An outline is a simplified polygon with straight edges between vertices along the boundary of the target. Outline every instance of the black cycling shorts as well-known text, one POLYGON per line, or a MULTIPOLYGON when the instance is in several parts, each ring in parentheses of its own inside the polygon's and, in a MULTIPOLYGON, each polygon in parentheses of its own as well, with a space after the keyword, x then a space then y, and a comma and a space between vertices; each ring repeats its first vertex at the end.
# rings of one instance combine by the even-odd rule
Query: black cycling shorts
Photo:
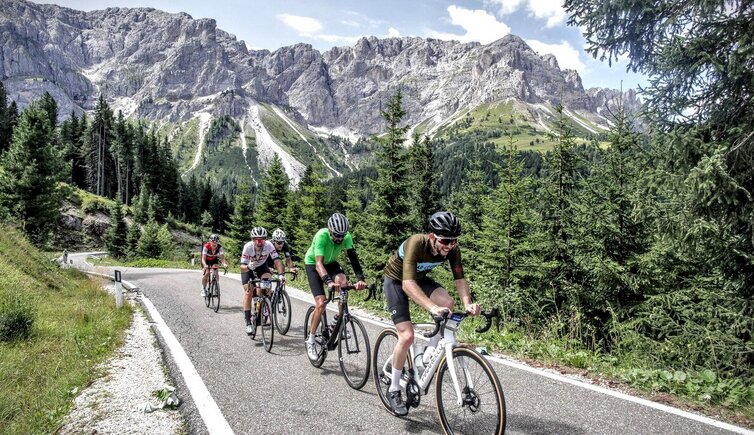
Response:
POLYGON ((205 259, 205 262, 208 267, 212 267, 211 266, 216 264, 220 264, 220 259, 217 257, 213 258, 215 259, 205 259))
POLYGON ((252 278, 252 273, 255 278, 261 278, 265 274, 272 274, 267 264, 263 262, 263 264, 255 269, 253 269, 248 272, 242 272, 241 275, 242 285, 247 284, 252 278))
MULTIPOLYGON (((305 267, 310 288, 313 296, 326 296, 323 282, 318 273, 315 265, 306 264, 305 267)), ((337 275, 345 273, 337 261, 331 263, 324 265, 326 270, 332 279, 334 280, 337 275)))
MULTIPOLYGON (((393 279, 389 277, 385 276, 383 286, 383 290, 386 297, 388 310, 390 312, 393 323, 396 324, 407 321, 411 321, 409 306, 409 298, 402 287, 402 281, 393 279)), ((419 279, 417 283, 428 298, 433 292, 442 286, 431 278, 425 277, 419 279)))

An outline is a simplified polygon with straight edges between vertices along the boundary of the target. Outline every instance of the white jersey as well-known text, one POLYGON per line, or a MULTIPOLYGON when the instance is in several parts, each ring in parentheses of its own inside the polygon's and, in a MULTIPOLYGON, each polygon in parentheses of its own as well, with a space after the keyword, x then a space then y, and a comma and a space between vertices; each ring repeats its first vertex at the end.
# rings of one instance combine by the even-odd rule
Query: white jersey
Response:
POLYGON ((248 265, 249 269, 254 269, 266 263, 268 257, 274 260, 279 258, 277 251, 270 241, 266 241, 260 253, 255 250, 254 241, 246 243, 242 251, 240 262, 242 264, 248 265))

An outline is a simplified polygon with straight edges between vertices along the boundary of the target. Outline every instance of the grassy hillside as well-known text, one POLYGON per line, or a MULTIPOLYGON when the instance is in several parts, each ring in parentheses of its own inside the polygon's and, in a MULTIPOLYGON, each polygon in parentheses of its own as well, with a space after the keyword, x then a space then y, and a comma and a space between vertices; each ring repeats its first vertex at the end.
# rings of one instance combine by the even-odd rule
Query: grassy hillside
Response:
POLYGON ((132 312, 130 306, 116 311, 113 298, 101 289, 101 284, 74 270, 60 269, 44 254, 32 246, 19 232, 5 224, 0 224, 0 392, 0 434, 53 433, 58 426, 60 419, 68 412, 77 393, 98 376, 96 366, 111 355, 122 344, 124 331, 129 325, 132 312), (22 325, 32 324, 25 335, 22 325))

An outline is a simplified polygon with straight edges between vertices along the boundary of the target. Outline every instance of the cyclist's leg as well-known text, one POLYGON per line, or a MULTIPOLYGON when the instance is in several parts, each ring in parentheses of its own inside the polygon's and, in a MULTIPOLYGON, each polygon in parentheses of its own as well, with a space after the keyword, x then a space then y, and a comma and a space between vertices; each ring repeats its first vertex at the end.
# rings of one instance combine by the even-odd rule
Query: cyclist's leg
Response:
POLYGON ((408 352, 414 340, 414 330, 410 319, 409 302, 408 297, 403 290, 401 281, 385 277, 383 288, 387 301, 388 310, 395 325, 397 330, 398 340, 393 350, 392 363, 392 378, 390 387, 388 389, 388 400, 394 412, 398 415, 405 415, 409 412, 401 396, 400 380, 408 352))
POLYGON ((251 325, 251 300, 252 298, 250 285, 249 281, 252 277, 252 271, 241 272, 241 279, 244 292, 243 295, 243 306, 245 323, 247 326, 251 325))
MULTIPOLYGON (((324 266, 331 277, 333 277, 333 281, 337 284, 343 286, 348 285, 348 280, 342 268, 337 261, 335 261, 324 266)), ((342 301, 338 300, 338 310, 340 310, 341 302, 342 301)), ((334 324, 337 317, 334 316, 332 324, 334 324)))
MULTIPOLYGON (((452 313, 454 306, 454 300, 440 284, 428 277, 421 278, 418 283, 426 295, 437 305, 441 307, 447 307, 452 313)), ((429 340, 428 347, 433 348, 437 346, 441 338, 439 334, 437 334, 429 340)))
POLYGON ((310 331, 309 335, 306 339, 307 343, 314 343, 314 337, 315 333, 318 329, 321 315, 324 311, 326 298, 323 283, 316 270, 316 266, 307 264, 305 267, 310 288, 315 301, 315 310, 312 316, 312 318, 309 331, 310 331))

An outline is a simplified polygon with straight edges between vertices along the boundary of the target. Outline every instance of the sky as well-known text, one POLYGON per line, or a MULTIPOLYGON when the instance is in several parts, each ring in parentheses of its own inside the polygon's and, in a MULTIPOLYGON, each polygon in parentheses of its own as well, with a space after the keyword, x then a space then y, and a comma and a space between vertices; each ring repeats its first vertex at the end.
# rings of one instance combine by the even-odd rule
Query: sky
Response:
POLYGON ((568 17, 559 0, 257 0, 101 0, 33 0, 37 3, 51 3, 75 9, 88 11, 110 7, 150 7, 170 12, 186 12, 194 18, 214 18, 218 28, 234 35, 251 49, 267 49, 271 51, 298 43, 307 43, 322 52, 336 46, 353 46, 358 39, 364 36, 375 36, 379 38, 412 36, 488 44, 508 34, 519 36, 541 55, 551 53, 555 55, 561 69, 574 69, 578 71, 585 88, 605 87, 624 90, 647 84, 646 77, 626 72, 627 59, 611 66, 594 58, 584 51, 586 42, 578 28, 567 25, 568 17))

